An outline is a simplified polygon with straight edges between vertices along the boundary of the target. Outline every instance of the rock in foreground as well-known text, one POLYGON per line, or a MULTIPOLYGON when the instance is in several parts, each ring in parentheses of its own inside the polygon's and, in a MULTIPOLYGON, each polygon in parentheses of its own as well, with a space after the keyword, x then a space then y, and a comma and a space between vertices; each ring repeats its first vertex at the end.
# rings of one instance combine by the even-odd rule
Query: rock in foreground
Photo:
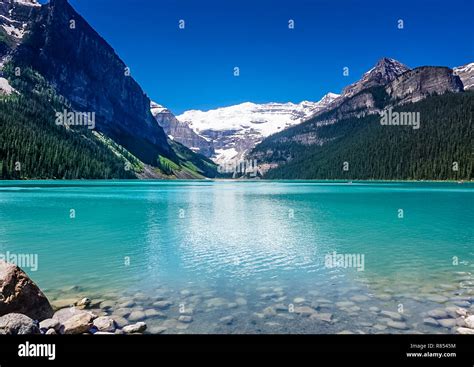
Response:
POLYGON ((40 334, 40 330, 36 324, 32 319, 27 316, 20 314, 16 313, 12 313, 7 315, 0 317, 0 335, 23 335, 40 334))
POLYGON ((0 261, 0 293, 3 297, 0 297, 0 316, 12 313, 17 313, 25 315, 35 320, 41 321, 45 319, 51 318, 53 314, 53 310, 47 298, 34 282, 28 276, 25 272, 15 265, 0 261))

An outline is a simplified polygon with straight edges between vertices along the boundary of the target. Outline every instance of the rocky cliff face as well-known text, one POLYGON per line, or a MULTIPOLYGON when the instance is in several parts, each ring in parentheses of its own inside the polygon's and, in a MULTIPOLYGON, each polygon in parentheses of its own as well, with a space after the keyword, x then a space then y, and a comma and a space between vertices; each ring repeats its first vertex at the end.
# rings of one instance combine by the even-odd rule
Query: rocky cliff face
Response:
POLYGON ((458 92, 463 91, 463 85, 459 77, 453 74, 452 70, 446 67, 419 67, 403 74, 387 85, 386 90, 391 99, 398 104, 403 104, 411 102, 416 102, 431 94, 443 94, 447 92, 458 92))
POLYGON ((179 121, 173 114, 173 113, 166 108, 154 102, 151 102, 151 111, 153 116, 157 122, 164 130, 167 135, 172 139, 184 145, 192 150, 209 158, 215 153, 214 148, 212 143, 196 133, 191 129, 187 123, 179 121))
POLYGON ((76 11, 64 0, 51 0, 50 3, 41 7, 31 29, 31 34, 17 49, 14 60, 16 66, 31 66, 42 74, 48 81, 54 85, 59 93, 68 99, 75 111, 96 112, 96 129, 126 148, 147 164, 155 164, 158 154, 168 156, 172 153, 163 129, 156 123, 149 109, 150 101, 138 84, 131 76, 127 67, 105 40, 100 37, 76 11))
POLYGON ((364 74, 360 80, 344 88, 342 95, 342 99, 346 99, 351 97, 370 87, 383 86, 387 84, 410 69, 405 65, 393 59, 387 58, 381 58, 375 66, 364 74))
POLYGON ((464 90, 467 90, 474 89, 474 63, 470 63, 465 65, 453 68, 453 74, 459 76, 463 84, 464 88, 464 90))

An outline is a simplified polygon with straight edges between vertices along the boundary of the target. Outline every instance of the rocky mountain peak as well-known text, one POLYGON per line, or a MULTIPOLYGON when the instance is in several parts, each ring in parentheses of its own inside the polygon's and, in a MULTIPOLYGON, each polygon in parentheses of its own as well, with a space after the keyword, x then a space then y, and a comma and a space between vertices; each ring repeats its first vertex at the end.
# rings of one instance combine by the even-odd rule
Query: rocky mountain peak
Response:
POLYGON ((153 101, 150 104, 150 110, 155 120, 163 129, 170 139, 174 140, 184 145, 193 151, 210 158, 214 153, 214 148, 212 143, 192 130, 187 123, 179 121, 171 111, 165 107, 153 101))
POLYGON ((127 149, 145 163, 154 164, 158 155, 169 156, 171 150, 163 129, 157 125, 150 112, 150 101, 141 88, 127 70, 127 66, 110 46, 66 0, 53 0, 41 7, 28 30, 33 34, 15 50, 14 63, 19 66, 29 66, 38 72, 50 83, 55 86, 58 93, 64 96, 75 110, 96 113, 96 129, 127 149), (71 19, 75 20, 74 28, 69 27, 71 19))
POLYGON ((360 80, 346 87, 343 92, 343 98, 349 98, 365 89, 376 86, 384 86, 386 85, 410 69, 410 68, 396 60, 384 57, 377 62, 375 66, 365 73, 360 80))

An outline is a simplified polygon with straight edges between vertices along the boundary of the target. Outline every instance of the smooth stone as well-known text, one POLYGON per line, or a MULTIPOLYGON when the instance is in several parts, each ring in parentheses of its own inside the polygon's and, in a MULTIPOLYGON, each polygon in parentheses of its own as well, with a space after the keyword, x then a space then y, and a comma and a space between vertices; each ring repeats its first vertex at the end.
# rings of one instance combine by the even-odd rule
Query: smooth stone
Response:
POLYGON ((125 326, 129 325, 131 323, 127 319, 121 316, 117 315, 111 315, 110 317, 114 320, 117 326, 117 327, 122 328, 125 326))
POLYGON ((302 304, 306 301, 305 298, 301 297, 297 297, 293 299, 293 303, 296 304, 302 304))
POLYGON ((220 319, 219 320, 220 323, 225 325, 229 325, 233 324, 234 320, 234 317, 232 316, 225 316, 227 317, 223 317, 220 319))
POLYGON ((127 317, 132 313, 133 309, 125 308, 120 308, 115 310, 114 311, 114 315, 117 315, 123 317, 127 317))
POLYGON ((423 319, 423 323, 427 325, 436 327, 440 325, 439 324, 437 320, 431 317, 423 319))
POLYGON ((304 317, 308 317, 317 312, 312 308, 308 306, 300 306, 298 307, 294 307, 294 313, 304 317))
POLYGON ((149 298, 146 294, 142 293, 138 293, 134 295, 133 299, 141 302, 149 300, 149 298))
POLYGON ((457 333, 465 335, 474 335, 474 329, 462 327, 460 327, 456 329, 457 333))
POLYGON ((154 302, 153 305, 154 307, 162 310, 167 309, 173 304, 172 302, 168 301, 156 301, 158 302, 154 302))
POLYGON ((54 310, 60 310, 66 308, 70 308, 75 307, 76 299, 74 298, 75 299, 70 298, 72 299, 61 299, 52 301, 51 304, 54 310))
POLYGON ((212 298, 208 300, 207 300, 206 304, 208 308, 216 308, 223 307, 228 305, 228 301, 222 298, 212 298))
POLYGON ((45 333, 45 335, 57 335, 57 333, 55 329, 48 329, 45 333))
POLYGON ((60 330, 61 334, 73 334, 75 335, 80 334, 87 333, 93 325, 92 322, 94 318, 91 313, 85 312, 81 313, 73 316, 63 323, 60 330))
POLYGON ((373 306, 369 308, 370 311, 375 313, 379 313, 381 311, 380 308, 373 306))
POLYGON ((263 312, 264 317, 272 317, 276 315, 278 315, 277 314, 276 310, 272 307, 268 307, 264 309, 263 312))
POLYGON ((474 329, 474 315, 470 315, 472 316, 469 316, 464 319, 465 323, 468 328, 474 329))
POLYGON ((439 319, 438 322, 441 326, 447 328, 451 328, 457 325, 457 321, 454 319, 439 319))
POLYGON ((57 320, 62 324, 63 324, 71 318, 75 316, 85 314, 89 315, 93 319, 97 317, 97 315, 89 311, 80 310, 80 309, 73 307, 71 308, 67 308, 59 310, 55 312, 52 318, 57 320))
POLYGON ((377 295, 376 298, 383 301, 391 301, 393 297, 391 296, 393 295, 387 294, 379 294, 381 295, 377 295))
POLYGON ((186 297, 193 295, 191 294, 193 293, 189 290, 182 290, 181 292, 180 290, 180 295, 186 297))
POLYGON ((134 311, 128 316, 128 320, 132 322, 142 321, 142 320, 146 319, 146 316, 145 312, 141 311, 134 311))
POLYGON ((235 301, 236 304, 237 302, 237 305, 242 306, 243 306, 247 305, 247 301, 246 299, 242 297, 238 297, 235 301))
MULTIPOLYGON (((147 309, 149 310, 145 310, 144 313, 147 319, 148 318, 163 318, 161 319, 168 317, 163 313, 153 309, 147 309)), ((136 320, 139 321, 141 320, 136 320)))
POLYGON ((84 307, 84 308, 88 307, 91 303, 91 300, 88 298, 83 298, 77 302, 77 306, 80 307, 84 307))
POLYGON ((385 325, 380 324, 376 324, 372 327, 377 330, 382 331, 387 329, 387 326, 385 325))
POLYGON ((178 321, 184 323, 191 323, 193 321, 193 317, 191 316, 182 315, 178 317, 178 321))
POLYGON ((273 328, 279 327, 282 325, 276 322, 267 322, 264 324, 268 327, 273 328))
POLYGON ((27 316, 22 314, 10 313, 1 317, 0 318, 0 335, 26 335, 41 334, 40 330, 34 320, 27 316))
POLYGON ((353 313, 357 313, 362 309, 358 306, 353 306, 348 308, 349 312, 353 313))
POLYGON ((350 307, 355 306, 355 303, 351 301, 339 301, 341 302, 336 302, 336 306, 340 308, 346 308, 350 307))
POLYGON ((356 302, 365 302, 370 300, 370 298, 364 295, 356 295, 352 297, 351 296, 350 300, 356 302))
POLYGON ((407 330, 408 328, 407 324, 404 322, 390 320, 387 324, 388 327, 400 330, 407 330))
POLYGON ((39 325, 40 329, 45 330, 53 329, 57 331, 58 331, 61 325, 59 321, 56 319, 50 318, 52 319, 48 319, 41 321, 39 325))
POLYGON ((438 295, 430 295, 425 298, 429 301, 430 301, 438 303, 444 303, 448 301, 449 299, 449 298, 444 296, 438 295))
POLYGON ((121 308, 132 308, 137 304, 134 301, 131 300, 118 304, 118 306, 116 307, 121 308))
POLYGON ((457 316, 458 315, 463 317, 467 317, 468 316, 467 312, 468 311, 462 308, 456 308, 455 312, 457 316))
POLYGON ((99 332, 108 332, 113 333, 116 329, 116 325, 114 320, 110 317, 104 316, 102 316, 97 318, 93 321, 93 325, 97 328, 99 332))
POLYGON ((108 310, 114 308, 116 304, 112 301, 104 301, 100 303, 100 308, 104 310, 108 310))
POLYGON ((440 309, 435 309, 428 312, 427 311, 427 316, 431 317, 429 318, 440 319, 447 318, 448 316, 448 312, 444 310, 440 309))
POLYGON ((457 318, 456 319, 456 325, 462 327, 466 327, 465 318, 463 317, 459 317, 457 318))
POLYGON ((458 300, 460 301, 453 301, 453 302, 456 306, 463 307, 465 308, 470 307, 470 302, 466 301, 458 300))
POLYGON ((143 333, 147 328, 147 327, 146 323, 142 322, 138 322, 138 323, 126 326, 122 329, 124 333, 128 334, 143 333))
POLYGON ((380 315, 389 317, 391 319, 395 321, 403 321, 405 320, 404 316, 397 312, 383 310, 383 311, 380 312, 380 315))
POLYGON ((311 314, 310 319, 314 320, 318 320, 330 323, 331 321, 332 323, 332 314, 330 313, 313 313, 315 314, 311 314))

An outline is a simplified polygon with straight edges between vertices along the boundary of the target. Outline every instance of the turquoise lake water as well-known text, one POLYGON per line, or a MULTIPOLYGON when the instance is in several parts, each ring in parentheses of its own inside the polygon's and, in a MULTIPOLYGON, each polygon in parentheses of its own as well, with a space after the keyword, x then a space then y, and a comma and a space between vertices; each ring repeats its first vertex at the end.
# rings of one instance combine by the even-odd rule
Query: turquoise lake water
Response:
POLYGON ((0 185, 0 253, 38 255, 38 270, 25 269, 52 301, 84 296, 115 302, 115 307, 101 311, 111 313, 132 299, 136 310, 142 311, 153 308, 153 303, 167 298, 172 305, 159 318, 149 317, 150 329, 162 327, 159 332, 315 332, 453 332, 453 328, 437 327, 423 323, 426 312, 439 308, 459 307, 472 308, 474 293, 474 185, 451 183, 375 183, 299 182, 127 181, 2 181, 0 185), (362 265, 329 266, 326 255, 335 253, 365 261, 362 265), (400 311, 401 305, 405 326, 391 327, 388 319, 379 310, 400 311), (315 317, 308 317, 300 308, 306 306, 332 317, 330 322, 322 322, 315 317), (183 324, 174 320, 189 307, 192 311, 194 322, 183 324), (232 322, 219 321, 223 317, 232 317, 232 322))

